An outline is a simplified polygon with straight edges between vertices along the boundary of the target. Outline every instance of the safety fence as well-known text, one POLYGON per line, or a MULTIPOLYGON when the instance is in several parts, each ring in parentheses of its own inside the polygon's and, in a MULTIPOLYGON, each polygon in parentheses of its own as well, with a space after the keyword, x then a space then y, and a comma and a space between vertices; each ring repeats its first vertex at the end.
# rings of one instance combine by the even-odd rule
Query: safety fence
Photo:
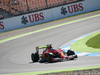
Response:
POLYGON ((0 19, 1 19, 14 16, 28 13, 33 12, 39 11, 40 10, 47 9, 55 7, 62 5, 71 3, 75 2, 84 1, 82 0, 0 0, 0 19))

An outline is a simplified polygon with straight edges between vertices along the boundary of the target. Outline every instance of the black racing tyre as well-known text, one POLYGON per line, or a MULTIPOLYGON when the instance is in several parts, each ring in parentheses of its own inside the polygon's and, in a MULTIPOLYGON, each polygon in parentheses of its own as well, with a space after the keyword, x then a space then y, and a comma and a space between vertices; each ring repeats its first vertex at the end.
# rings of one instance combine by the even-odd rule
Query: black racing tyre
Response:
POLYGON ((75 52, 71 50, 68 50, 67 52, 67 56, 74 55, 75 55, 75 52))
POLYGON ((68 56, 70 60, 74 60, 72 59, 77 58, 79 57, 76 55, 72 55, 68 56))
POLYGON ((48 53, 46 56, 46 59, 48 63, 54 62, 51 60, 52 58, 54 56, 48 53))
POLYGON ((51 58, 49 54, 47 54, 47 62, 50 63, 51 62, 51 58))
POLYGON ((71 60, 72 60, 75 58, 71 55, 67 57, 71 60))
POLYGON ((35 53, 36 54, 32 53, 31 56, 32 61, 34 62, 38 62, 39 58, 39 54, 35 53))
POLYGON ((78 56, 76 55, 74 55, 74 58, 78 58, 78 56))

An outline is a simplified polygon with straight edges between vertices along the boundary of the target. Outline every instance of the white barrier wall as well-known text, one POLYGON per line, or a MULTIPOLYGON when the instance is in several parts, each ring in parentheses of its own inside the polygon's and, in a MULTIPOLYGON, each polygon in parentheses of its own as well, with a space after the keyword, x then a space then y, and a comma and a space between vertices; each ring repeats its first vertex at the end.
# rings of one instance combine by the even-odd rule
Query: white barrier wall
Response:
POLYGON ((17 17, 7 18, 9 19, 0 20, 0 32, 8 31, 11 30, 21 28, 30 26, 42 23, 47 22, 52 20, 52 16, 51 12, 48 12, 51 10, 47 10, 38 12, 34 13, 31 13, 26 15, 22 15, 17 17), (49 14, 49 15, 48 16, 48 14, 49 14))
POLYGON ((70 4, 57 7, 46 10, 33 13, 27 14, 28 15, 23 15, 19 16, 6 19, 2 20, 0 20, 0 32, 2 32, 16 29, 30 26, 46 22, 59 19, 75 15, 85 13, 91 11, 97 10, 100 9, 100 0, 86 0, 79 2, 70 4))
POLYGON ((53 16, 55 20, 58 19, 67 17, 80 14, 85 13, 91 11, 97 10, 100 9, 100 0, 86 0, 76 3, 66 5, 55 8, 53 8, 53 16))

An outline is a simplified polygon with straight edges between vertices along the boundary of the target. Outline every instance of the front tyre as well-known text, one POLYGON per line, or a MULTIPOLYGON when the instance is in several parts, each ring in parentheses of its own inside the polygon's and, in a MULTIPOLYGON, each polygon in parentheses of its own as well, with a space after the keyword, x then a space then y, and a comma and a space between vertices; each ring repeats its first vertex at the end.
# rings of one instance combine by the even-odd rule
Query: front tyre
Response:
POLYGON ((68 50, 66 54, 68 55, 66 56, 75 55, 75 52, 71 50, 68 50))
POLYGON ((48 63, 54 62, 52 61, 53 55, 52 53, 48 53, 46 56, 46 59, 48 63))

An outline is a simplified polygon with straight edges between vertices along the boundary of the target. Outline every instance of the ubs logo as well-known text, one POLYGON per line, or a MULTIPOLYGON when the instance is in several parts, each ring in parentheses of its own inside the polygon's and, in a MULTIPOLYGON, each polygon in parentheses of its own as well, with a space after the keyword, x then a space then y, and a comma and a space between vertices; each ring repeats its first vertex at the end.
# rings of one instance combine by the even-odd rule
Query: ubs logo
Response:
POLYGON ((3 30, 4 28, 3 21, 0 21, 0 29, 3 30))
POLYGON ((66 7, 62 7, 61 10, 61 14, 66 15, 66 13, 74 13, 80 11, 81 11, 85 8, 83 8, 83 4, 81 3, 77 4, 74 4, 66 7))

